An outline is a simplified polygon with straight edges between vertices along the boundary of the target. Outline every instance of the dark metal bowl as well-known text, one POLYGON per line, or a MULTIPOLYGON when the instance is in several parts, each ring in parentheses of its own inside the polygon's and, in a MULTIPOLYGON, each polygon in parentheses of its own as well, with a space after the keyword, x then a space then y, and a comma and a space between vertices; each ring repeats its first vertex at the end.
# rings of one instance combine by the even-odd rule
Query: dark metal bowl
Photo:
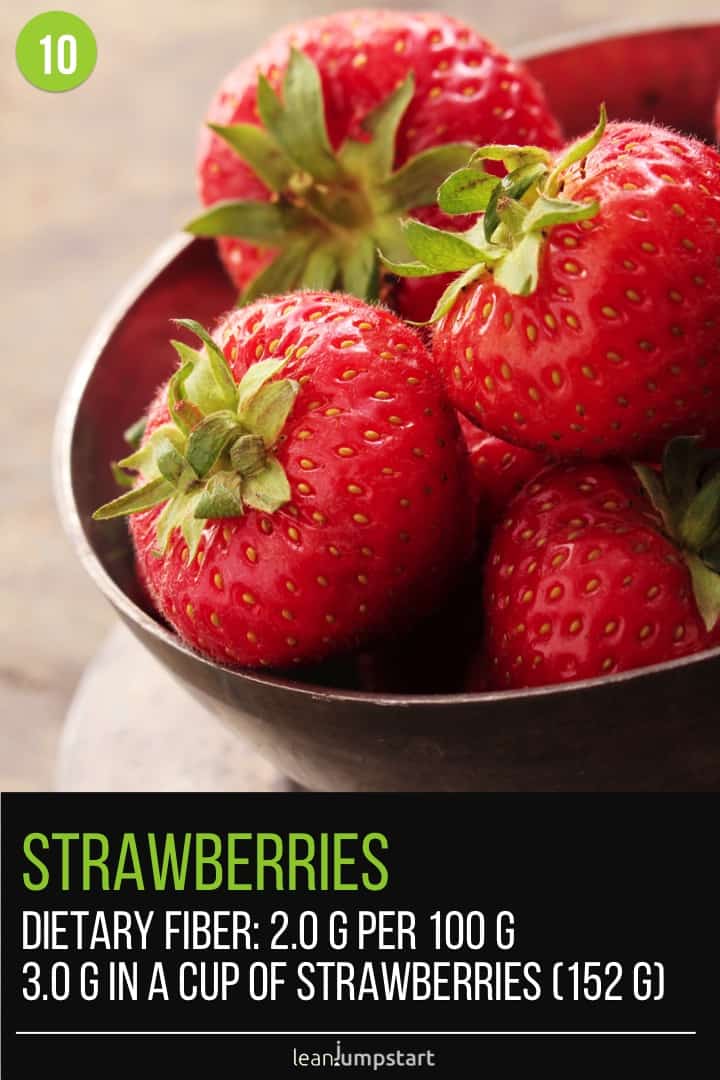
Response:
MULTIPOLYGON (((313 683, 229 670, 195 655, 142 606, 133 572, 129 543, 124 523, 92 523, 91 511, 115 494, 107 462, 122 454, 122 430, 141 413, 156 386, 166 378, 175 361, 167 343, 170 317, 180 315, 211 322, 235 300, 211 243, 177 237, 161 248, 103 319, 85 349, 66 392, 56 432, 57 489, 63 519, 86 570, 137 636, 195 695, 253 740, 262 753, 295 781, 315 790, 716 790, 720 788, 720 725, 715 697, 720 676, 720 650, 626 674, 531 692, 425 695, 376 694, 339 688, 344 674, 329 666, 312 675, 313 683)), ((611 115, 660 120, 710 138, 714 98, 720 83, 720 24, 645 30, 553 42, 549 48, 526 51, 525 58, 543 85, 570 135, 588 128, 596 119, 598 103, 606 99, 611 115)))

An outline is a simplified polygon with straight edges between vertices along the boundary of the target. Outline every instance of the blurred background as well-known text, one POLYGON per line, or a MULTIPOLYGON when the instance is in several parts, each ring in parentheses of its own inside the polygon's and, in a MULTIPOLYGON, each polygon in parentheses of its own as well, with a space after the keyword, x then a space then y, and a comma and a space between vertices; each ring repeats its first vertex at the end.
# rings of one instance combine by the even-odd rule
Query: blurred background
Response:
MULTIPOLYGON (((64 381, 86 336, 108 302, 153 249, 191 215, 196 205, 193 168, 195 145, 205 106, 225 71, 258 46, 268 33, 286 22, 360 4, 323 0, 276 0, 271 4, 243 4, 235 0, 96 0, 66 6, 89 23, 98 41, 98 65, 87 83, 66 94, 46 94, 27 84, 14 65, 15 40, 24 23, 44 7, 24 0, 4 0, 0 12, 3 191, 2 327, 4 348, 0 472, 3 502, 0 536, 0 790, 51 788, 57 744, 68 704, 82 671, 114 619, 111 612, 77 564, 56 517, 51 488, 53 420, 64 381)), ((677 0, 554 0, 515 0, 504 5, 462 0, 429 3, 384 1, 387 8, 439 9, 468 21, 511 52, 537 39, 605 23, 665 21, 697 16, 718 17, 718 0, 699 0, 678 10, 677 0)))

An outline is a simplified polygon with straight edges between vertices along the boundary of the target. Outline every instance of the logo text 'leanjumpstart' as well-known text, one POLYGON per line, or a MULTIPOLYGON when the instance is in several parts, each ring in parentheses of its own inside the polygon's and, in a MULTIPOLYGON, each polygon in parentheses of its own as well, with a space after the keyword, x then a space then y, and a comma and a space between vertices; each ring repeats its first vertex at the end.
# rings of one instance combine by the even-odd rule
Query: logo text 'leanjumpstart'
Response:
POLYGON ((370 1068, 374 1071, 384 1068, 407 1067, 436 1067, 435 1052, 431 1050, 411 1050, 365 1051, 343 1050, 341 1042, 337 1041, 335 1051, 300 1051, 294 1046, 292 1052, 292 1062, 295 1067, 359 1067, 370 1068))

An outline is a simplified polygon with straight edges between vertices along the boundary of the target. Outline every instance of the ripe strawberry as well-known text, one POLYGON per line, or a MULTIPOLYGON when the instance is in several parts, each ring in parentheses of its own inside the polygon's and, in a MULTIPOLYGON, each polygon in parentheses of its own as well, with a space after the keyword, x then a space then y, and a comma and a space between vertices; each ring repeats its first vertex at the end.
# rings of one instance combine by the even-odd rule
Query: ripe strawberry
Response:
POLYGON ((718 96, 716 103, 715 110, 715 130, 717 142, 720 143, 720 90, 718 96))
POLYGON ((140 571, 157 607, 187 643, 217 661, 251 667, 314 660, 354 646, 435 606, 470 550, 473 513, 469 498, 466 453, 455 417, 418 335, 389 312, 341 294, 309 292, 259 301, 224 317, 211 340, 198 323, 182 322, 206 343, 201 353, 175 342, 183 364, 151 406, 141 449, 119 464, 140 473, 144 484, 95 513, 99 519, 133 512, 130 525, 140 571))
POLYGON ((499 518, 514 495, 547 464, 546 459, 541 455, 503 441, 479 428, 459 413, 460 426, 467 446, 479 510, 480 524, 492 524, 499 518))
MULTIPOLYGON (((439 223, 442 217, 434 206, 437 186, 450 170, 466 161, 472 143, 500 140, 533 142, 548 147, 560 146, 560 132, 539 87, 528 73, 470 28, 442 14, 360 10, 320 17, 280 31, 258 52, 226 77, 210 106, 199 148, 197 169, 201 202, 213 208, 188 226, 193 233, 218 236, 220 255, 246 300, 299 287, 338 288, 372 300, 378 293, 377 245, 406 259, 407 251, 397 219, 397 213, 428 205, 427 219, 439 223)), ((441 282, 430 297, 414 283, 402 283, 394 299, 397 309, 408 317, 428 317, 442 288, 441 282)))
POLYGON ((542 149, 495 146, 479 150, 469 166, 453 175, 440 189, 440 206, 458 213, 485 209, 482 222, 464 236, 432 231, 413 221, 406 222, 406 236, 419 261, 394 271, 417 275, 464 269, 438 306, 433 348, 455 406, 487 430, 514 443, 560 456, 605 457, 619 454, 652 461, 672 434, 699 434, 715 422, 720 402, 720 153, 697 140, 649 124, 605 123, 604 111, 597 129, 553 161, 542 149), (510 172, 502 181, 484 171, 482 161, 502 158, 510 172))
POLYGON ((662 476, 652 469, 621 464, 563 464, 545 470, 520 492, 495 532, 487 561, 485 595, 489 668, 495 688, 521 688, 595 677, 674 659, 720 644, 720 497, 719 454, 705 454, 692 439, 678 438, 668 445, 662 476))

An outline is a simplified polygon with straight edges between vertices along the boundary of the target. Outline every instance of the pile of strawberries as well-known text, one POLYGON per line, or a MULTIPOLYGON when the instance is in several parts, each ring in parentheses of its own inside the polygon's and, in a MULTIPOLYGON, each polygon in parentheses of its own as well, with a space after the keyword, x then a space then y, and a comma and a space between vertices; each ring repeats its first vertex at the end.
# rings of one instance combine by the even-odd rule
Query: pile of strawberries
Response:
MULTIPOLYGON (((180 319, 179 367, 154 398, 130 455, 114 467, 127 491, 96 513, 97 519, 129 514, 139 576, 158 611, 191 646, 217 662, 243 667, 287 668, 340 654, 409 641, 432 690, 434 656, 462 656, 456 689, 518 688, 595 677, 671 659, 720 644, 720 455, 711 448, 720 444, 720 153, 694 138, 656 126, 600 117, 590 134, 568 145, 533 77, 475 31, 443 15, 360 11, 314 20, 281 33, 226 78, 211 105, 197 165, 204 212, 187 227, 196 235, 215 236, 224 266, 240 291, 238 305, 211 330, 180 319)), ((375 664, 371 685, 384 688, 375 664)))

